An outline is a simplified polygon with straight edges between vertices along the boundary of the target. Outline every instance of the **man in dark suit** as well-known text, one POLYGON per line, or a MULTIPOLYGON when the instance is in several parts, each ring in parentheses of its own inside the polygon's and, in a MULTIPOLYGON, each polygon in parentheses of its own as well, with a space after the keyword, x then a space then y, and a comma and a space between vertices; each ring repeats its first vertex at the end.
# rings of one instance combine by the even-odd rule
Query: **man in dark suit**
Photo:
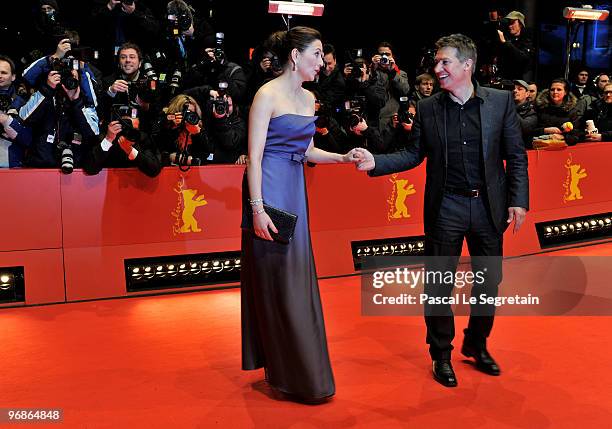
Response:
MULTIPOLYGON (((419 102, 412 130, 412 142, 405 151, 374 156, 365 149, 357 149, 358 168, 376 176, 407 170, 416 167, 427 157, 424 215, 426 264, 426 271, 455 272, 465 237, 472 260, 472 271, 485 273, 485 282, 473 285, 472 296, 479 297, 482 293, 496 298, 501 276, 503 232, 514 221, 514 232, 519 229, 524 220, 528 206, 528 188, 527 157, 511 92, 481 87, 472 79, 477 57, 475 43, 466 36, 455 34, 438 39, 435 70, 442 91, 419 102)), ((425 312, 429 349, 433 362, 433 375, 436 380, 448 388, 458 384, 450 361, 454 334, 454 318, 450 304, 426 305, 425 312)), ((491 375, 500 375, 500 368, 487 350, 486 341, 492 329, 495 307, 491 305, 471 305, 471 314, 462 349, 462 354, 475 359, 476 368, 491 375)), ((425 293, 432 297, 446 297, 451 296, 453 285, 425 282, 425 293)))

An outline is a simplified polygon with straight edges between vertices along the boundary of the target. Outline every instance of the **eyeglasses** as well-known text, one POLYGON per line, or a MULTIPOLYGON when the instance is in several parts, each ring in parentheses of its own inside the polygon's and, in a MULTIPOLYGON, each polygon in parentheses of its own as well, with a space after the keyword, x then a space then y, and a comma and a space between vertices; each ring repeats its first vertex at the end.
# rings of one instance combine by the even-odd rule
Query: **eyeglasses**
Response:
POLYGON ((606 95, 610 95, 612 94, 612 90, 606 90, 608 91, 604 91, 603 94, 606 95))

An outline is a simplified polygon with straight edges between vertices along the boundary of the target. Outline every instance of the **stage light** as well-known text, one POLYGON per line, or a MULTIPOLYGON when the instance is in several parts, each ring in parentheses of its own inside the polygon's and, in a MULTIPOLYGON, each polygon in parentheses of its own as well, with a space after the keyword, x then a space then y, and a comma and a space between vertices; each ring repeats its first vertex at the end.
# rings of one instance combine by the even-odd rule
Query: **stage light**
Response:
POLYGON ((25 301, 24 267, 20 266, 21 267, 0 267, 0 303, 23 302, 25 301))
POLYGON ((323 16, 324 7, 323 4, 292 1, 276 1, 270 0, 269 3, 268 13, 290 15, 323 16))
POLYGON ((612 220, 608 213, 598 215, 592 215, 571 219, 564 219, 536 224, 536 229, 540 243, 541 248, 552 247, 571 243, 598 240, 612 236, 612 220))
POLYGON ((605 20, 609 15, 609 10, 602 10, 594 9, 591 7, 575 8, 577 7, 565 7, 563 11, 563 17, 570 20, 580 20, 601 21, 605 20))
POLYGON ((126 285, 128 292, 156 289, 234 283, 239 281, 240 275, 241 261, 239 257, 240 251, 204 254, 182 255, 127 260, 125 261, 126 285))
POLYGON ((367 269, 366 265, 369 258, 374 258, 376 266, 384 264, 380 266, 390 266, 398 262, 397 258, 389 258, 392 256, 422 256, 424 253, 424 244, 423 237, 401 237, 399 238, 391 238, 378 240, 360 241, 351 243, 354 266, 356 271, 367 269))

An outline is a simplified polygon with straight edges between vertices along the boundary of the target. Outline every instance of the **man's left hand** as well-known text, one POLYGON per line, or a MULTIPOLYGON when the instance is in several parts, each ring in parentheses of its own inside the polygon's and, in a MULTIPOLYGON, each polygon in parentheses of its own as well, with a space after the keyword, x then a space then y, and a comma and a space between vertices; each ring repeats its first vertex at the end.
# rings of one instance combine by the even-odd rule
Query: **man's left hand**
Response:
POLYGON ((503 32, 499 30, 497 30, 499 37, 499 39, 501 43, 505 43, 506 42, 505 37, 503 32))
POLYGON ((507 223, 514 221, 513 233, 517 233, 524 221, 526 216, 526 209, 519 207, 509 207, 508 210, 509 216, 507 220, 507 223))

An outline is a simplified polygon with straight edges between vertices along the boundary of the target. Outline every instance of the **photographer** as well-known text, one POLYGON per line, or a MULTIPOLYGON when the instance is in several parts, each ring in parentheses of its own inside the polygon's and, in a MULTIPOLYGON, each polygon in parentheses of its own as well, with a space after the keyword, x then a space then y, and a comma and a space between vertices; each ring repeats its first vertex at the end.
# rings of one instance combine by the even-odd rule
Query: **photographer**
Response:
POLYGON ((15 63, 9 58, 0 54, 0 126, 3 128, 0 136, 0 168, 13 167, 22 167, 25 149, 31 144, 31 131, 23 125, 18 115, 18 110, 26 101, 19 95, 14 83, 16 77, 15 70, 15 63))
POLYGON ((214 45, 215 38, 215 33, 211 25, 206 20, 198 18, 195 14, 195 10, 183 0, 172 0, 166 4, 165 37, 165 42, 164 53, 168 57, 169 63, 183 72, 187 70, 198 62, 202 56, 205 47, 214 45))
POLYGON ((366 110, 366 106, 367 102, 364 96, 354 96, 345 102, 342 122, 347 134, 347 136, 344 142, 346 151, 353 148, 360 147, 366 148, 375 154, 384 153, 385 149, 378 127, 368 126, 368 116, 366 110))
POLYGON ((82 145, 96 139, 99 129, 97 112, 82 93, 82 82, 79 84, 79 71, 64 65, 58 70, 52 70, 48 72, 46 80, 38 85, 38 89, 20 109, 19 114, 25 124, 32 129, 32 147, 26 158, 26 165, 31 167, 48 168, 61 166, 63 173, 69 173, 80 164, 82 145))
POLYGON ((57 35, 62 34, 66 31, 66 26, 61 17, 59 11, 57 0, 40 0, 39 4, 40 6, 36 14, 32 31, 24 32, 25 38, 26 52, 23 53, 28 55, 33 59, 41 57, 43 52, 47 52, 53 50, 57 35))
POLYGON ((320 101, 331 109, 335 109, 341 106, 345 97, 346 85, 344 77, 340 69, 337 65, 335 48, 330 44, 323 45, 324 65, 314 82, 306 82, 304 87, 317 92, 320 96, 320 101))
POLYGON ((398 112, 392 116, 392 120, 385 128, 381 130, 381 136, 383 141, 383 145, 381 149, 384 153, 390 153, 406 149, 409 143, 412 133, 412 128, 416 111, 416 102, 408 97, 402 96, 399 101, 398 112))
POLYGON ((499 19, 498 11, 493 11, 489 13, 490 21, 488 25, 486 44, 487 42, 491 58, 491 63, 497 65, 496 75, 492 79, 511 81, 518 79, 528 81, 532 80, 535 51, 532 41, 525 28, 525 16, 521 12, 513 11, 506 15, 503 19, 499 19))
POLYGON ((410 90, 410 84, 406 72, 399 69, 394 58, 391 44, 387 42, 380 42, 377 47, 377 52, 372 58, 372 73, 377 85, 384 91, 385 97, 385 103, 380 112, 380 124, 381 128, 386 126, 391 120, 392 115, 397 111, 399 103, 399 97, 403 96, 407 96, 410 90))
POLYGON ((346 93, 345 98, 348 100, 355 100, 358 96, 363 98, 362 106, 364 115, 368 118, 371 126, 375 127, 379 127, 379 118, 382 107, 385 105, 385 95, 384 88, 376 83, 375 77, 370 74, 368 65, 365 59, 357 54, 352 62, 346 63, 343 72, 345 77, 346 87, 346 93))
POLYGON ((319 96, 315 91, 315 115, 318 117, 315 123, 316 127, 316 132, 313 138, 314 146, 326 151, 340 153, 344 151, 347 144, 347 135, 345 131, 332 114, 333 110, 320 101, 319 96))
POLYGON ((145 49, 151 48, 157 45, 159 30, 159 24, 143 0, 94 0, 91 11, 92 23, 96 31, 96 45, 102 48, 103 70, 108 73, 112 68, 115 56, 122 45, 129 41, 137 44, 145 49))
POLYGON ((118 68, 116 72, 104 78, 102 85, 104 89, 103 103, 104 109, 103 119, 108 122, 111 112, 112 105, 132 105, 138 108, 138 115, 140 119, 140 129, 149 132, 153 122, 157 115, 156 105, 157 99, 157 82, 151 82, 148 76, 141 73, 142 53, 138 45, 128 42, 121 46, 118 53, 118 68))
POLYGON ((264 45, 260 45, 254 49, 251 59, 245 71, 247 78, 247 104, 251 104, 256 93, 262 85, 281 74, 282 70, 278 57, 264 45))
POLYGON ((25 69, 23 73, 23 78, 30 87, 38 88, 47 81, 48 73, 53 70, 63 72, 66 79, 70 80, 71 70, 76 70, 79 75, 75 78, 80 87, 80 96, 84 98, 84 103, 88 106, 97 107, 98 102, 96 92, 97 81, 94 72, 87 63, 75 58, 70 54, 74 46, 79 46, 78 33, 74 31, 67 31, 63 34, 58 36, 59 40, 56 46, 53 54, 38 59, 25 69))
POLYGON ((183 169, 187 169, 191 166, 201 165, 209 158, 213 150, 202 121, 202 111, 197 101, 189 95, 179 94, 172 99, 164 109, 153 137, 162 153, 162 162, 163 166, 177 165, 183 169))
POLYGON ((86 146, 83 156, 83 169, 89 174, 98 174, 102 168, 123 167, 136 167, 147 176, 154 177, 161 172, 161 154, 149 135, 139 129, 139 121, 137 115, 137 109, 129 106, 114 106, 112 120, 108 124, 105 136, 99 143, 86 146))
POLYGON ((216 33, 214 46, 205 49, 200 61, 190 68, 185 79, 184 88, 191 88, 198 87, 209 91, 217 87, 219 82, 227 82, 228 86, 226 90, 227 94, 231 97, 236 105, 244 105, 247 100, 248 83, 246 74, 243 68, 239 65, 233 62, 227 60, 224 48, 224 33, 216 33))
POLYGON ((206 96, 207 90, 201 87, 186 91, 186 93, 191 95, 205 107, 203 118, 210 140, 211 154, 208 161, 215 163, 236 163, 239 157, 247 153, 246 135, 247 131, 246 123, 240 113, 240 107, 235 105, 234 100, 228 92, 229 84, 225 82, 220 82, 215 90, 210 90, 208 99, 206 96))

